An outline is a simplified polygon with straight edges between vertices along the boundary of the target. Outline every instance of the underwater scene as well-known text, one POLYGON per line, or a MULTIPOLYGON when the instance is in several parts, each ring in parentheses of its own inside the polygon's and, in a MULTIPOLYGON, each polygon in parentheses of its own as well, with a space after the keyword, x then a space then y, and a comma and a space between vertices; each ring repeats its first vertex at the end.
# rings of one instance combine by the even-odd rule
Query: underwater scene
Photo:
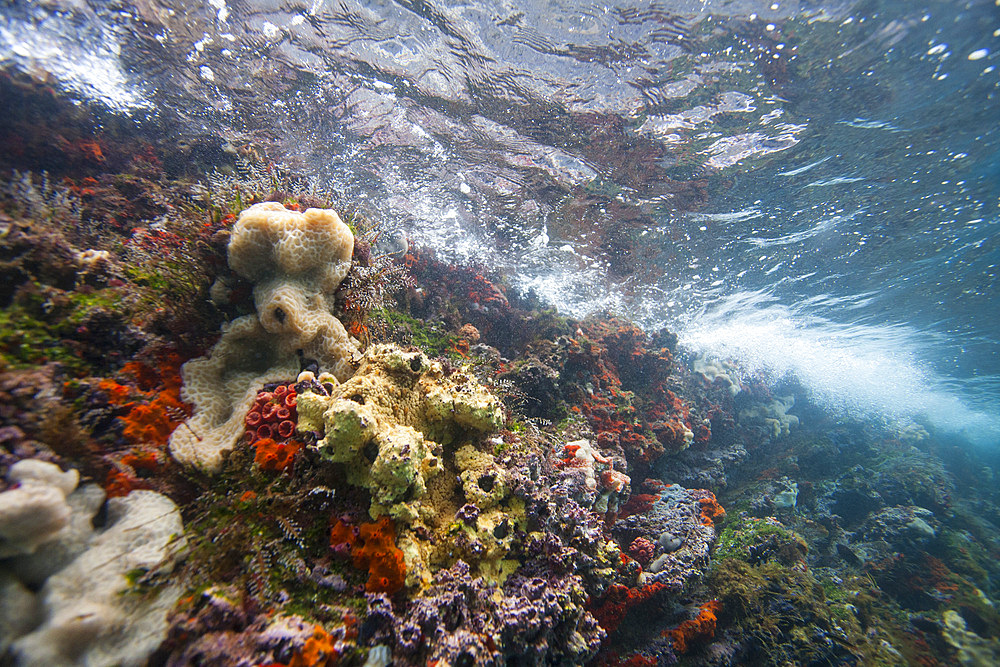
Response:
POLYGON ((206 0, 17 0, 0 3, 0 665, 317 667, 628 666, 1000 666, 1000 0, 206 0))

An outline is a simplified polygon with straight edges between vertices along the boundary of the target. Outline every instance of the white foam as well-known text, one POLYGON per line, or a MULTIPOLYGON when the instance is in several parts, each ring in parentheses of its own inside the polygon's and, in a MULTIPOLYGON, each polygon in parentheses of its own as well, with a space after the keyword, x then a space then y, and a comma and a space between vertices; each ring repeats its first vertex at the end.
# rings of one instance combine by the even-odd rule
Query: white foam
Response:
POLYGON ((961 435, 978 444, 997 444, 1000 439, 1000 421, 994 412, 979 411, 959 398, 955 381, 936 374, 920 359, 928 335, 906 326, 880 326, 838 323, 777 303, 763 293, 742 292, 729 297, 689 318, 678 332, 683 345, 718 358, 733 358, 749 370, 771 375, 775 379, 793 375, 810 393, 813 400, 828 410, 855 418, 874 418, 892 422, 923 421, 944 432, 961 435))
POLYGON ((64 87, 85 98, 99 100, 110 108, 124 112, 150 107, 149 102, 129 84, 120 62, 120 46, 114 32, 99 26, 87 26, 92 34, 80 35, 80 26, 74 24, 70 16, 54 13, 43 20, 34 22, 12 18, 0 26, 0 64, 15 62, 29 72, 46 72, 54 76, 64 87))

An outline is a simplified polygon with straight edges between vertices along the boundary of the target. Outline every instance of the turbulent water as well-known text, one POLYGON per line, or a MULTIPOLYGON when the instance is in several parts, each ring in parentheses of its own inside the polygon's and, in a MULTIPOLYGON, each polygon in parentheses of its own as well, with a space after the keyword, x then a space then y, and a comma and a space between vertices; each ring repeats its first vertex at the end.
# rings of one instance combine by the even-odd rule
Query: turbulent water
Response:
POLYGON ((230 151, 253 149, 321 179, 441 256, 500 269, 514 283, 572 314, 617 311, 651 327, 674 328, 688 348, 781 376, 791 374, 823 404, 861 417, 919 420, 986 445, 1000 438, 1000 305, 998 301, 1000 162, 998 119, 1000 24, 996 2, 701 2, 380 2, 300 1, 116 2, 54 1, 6 5, 0 31, 0 63, 34 73, 72 96, 175 134, 179 143, 208 135, 222 137, 230 151))

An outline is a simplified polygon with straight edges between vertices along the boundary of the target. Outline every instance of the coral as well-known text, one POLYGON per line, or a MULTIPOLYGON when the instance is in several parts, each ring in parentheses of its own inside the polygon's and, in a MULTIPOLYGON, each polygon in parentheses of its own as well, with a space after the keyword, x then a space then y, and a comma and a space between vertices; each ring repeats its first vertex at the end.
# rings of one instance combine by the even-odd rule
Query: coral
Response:
POLYGON ((714 493, 702 490, 698 490, 694 492, 698 498, 702 523, 707 526, 712 526, 726 516, 725 510, 717 501, 714 493))
POLYGON ((644 567, 649 564, 653 557, 656 546, 650 541, 642 537, 636 537, 629 546, 629 554, 644 567))
MULTIPOLYGON (((572 412, 582 415, 596 435, 596 441, 602 452, 621 448, 631 467, 629 472, 645 472, 650 464, 666 453, 675 454, 691 446, 697 437, 689 424, 699 424, 691 406, 680 399, 669 387, 675 386, 673 357, 666 338, 652 338, 632 325, 616 320, 589 322, 579 328, 574 337, 562 336, 551 342, 541 342, 531 349, 531 357, 517 365, 510 378, 520 384, 529 396, 537 395, 541 403, 553 405, 557 390, 572 412)), ((702 443, 710 438, 710 430, 706 425, 707 432, 702 434, 702 443)))
POLYGON ((800 420, 796 415, 786 414, 794 406, 795 400, 793 395, 773 399, 769 404, 755 404, 741 410, 739 416, 740 422, 757 423, 763 423, 772 438, 777 438, 788 435, 793 427, 798 426, 800 420))
POLYGON ((450 664, 502 665, 507 664, 546 664, 558 659, 571 664, 583 664, 595 654, 606 634, 583 608, 584 595, 578 577, 544 579, 512 576, 501 590, 479 578, 471 578, 467 563, 459 561, 450 568, 437 572, 431 585, 406 605, 405 610, 397 616, 384 596, 369 595, 367 620, 372 642, 384 642, 394 648, 394 665, 450 664))
POLYGON ((107 526, 91 538, 86 548, 70 563, 47 579, 39 594, 44 616, 41 625, 13 643, 13 653, 27 664, 69 665, 78 663, 136 665, 144 664, 163 639, 167 631, 166 614, 179 598, 181 589, 177 582, 152 581, 155 577, 168 575, 186 547, 178 509, 167 497, 148 491, 137 491, 124 498, 109 500, 107 526), (133 592, 137 583, 148 581, 148 588, 133 592))
POLYGON ((168 391, 164 391, 155 396, 148 404, 135 404, 126 416, 120 418, 124 424, 123 434, 131 443, 142 444, 165 445, 174 429, 182 422, 189 412, 188 408, 178 398, 168 391))
POLYGON ((696 617, 685 621, 675 628, 663 633, 672 640, 674 649, 677 653, 687 653, 694 644, 710 640, 715 635, 717 620, 716 616, 720 609, 720 603, 716 600, 712 600, 701 605, 696 617))
POLYGON ((475 344, 480 341, 481 335, 478 329, 473 324, 465 323, 459 329, 458 334, 470 344, 475 344))
POLYGON ((659 490, 648 509, 641 513, 631 514, 616 521, 612 529, 621 544, 629 544, 639 536, 655 544, 655 557, 646 567, 641 579, 645 582, 655 581, 667 585, 672 592, 679 592, 691 579, 702 575, 708 567, 710 549, 717 535, 712 521, 706 524, 703 517, 701 500, 711 493, 701 490, 688 490, 676 485, 651 484, 649 479, 643 485, 645 490, 659 490))
POLYGON ((335 647, 333 637, 320 626, 316 625, 312 635, 306 641, 301 651, 297 651, 286 667, 332 667, 337 664, 339 653, 335 647))
POLYGON ((165 446, 171 433, 190 413, 189 407, 180 400, 181 382, 179 372, 181 359, 175 352, 159 352, 156 362, 146 363, 134 360, 125 364, 120 371, 120 376, 130 384, 123 384, 109 378, 99 381, 96 388, 106 396, 108 404, 127 410, 126 414, 117 416, 122 425, 122 434, 130 444, 158 447, 165 446))
MULTIPOLYGON (((440 362, 433 362, 418 351, 408 352, 391 345, 374 345, 367 350, 354 377, 340 385, 301 382, 297 405, 299 432, 317 438, 318 452, 329 461, 343 463, 349 483, 369 489, 373 498, 368 512, 374 519, 387 513, 405 527, 400 539, 412 581, 429 581, 428 563, 432 552, 443 549, 415 536, 417 532, 434 531, 447 543, 450 518, 466 502, 482 503, 480 509, 489 514, 479 517, 479 531, 491 530, 508 517, 498 505, 508 494, 507 473, 492 468, 492 456, 476 448, 480 438, 502 426, 504 417, 500 401, 466 371, 446 373, 440 362), (447 466, 454 466, 461 485, 455 488, 451 477, 438 475, 447 466), (433 504, 424 501, 433 496, 433 504)), ((500 558, 506 549, 499 546, 510 541, 510 537, 485 539, 497 548, 484 549, 475 560, 500 558)))
POLYGON ((297 393, 292 383, 285 383, 261 390, 244 418, 245 428, 245 441, 252 445, 259 439, 275 437, 284 440, 289 438, 294 434, 297 421, 297 393))
POLYGON ((741 390, 739 381, 738 370, 734 365, 725 361, 714 360, 704 355, 699 355, 692 364, 692 370, 703 376, 708 384, 717 385, 725 389, 730 395, 735 397, 741 390))
POLYGON ((655 582, 638 588, 631 588, 618 584, 613 584, 600 602, 591 608, 591 612, 608 634, 614 633, 625 618, 630 609, 641 605, 668 589, 663 582, 655 582))
POLYGON ((20 484, 17 488, 1 493, 0 500, 17 502, 26 530, 20 544, 10 543, 5 535, 3 547, 7 549, 5 565, 22 583, 38 589, 49 576, 67 565, 85 549, 94 532, 93 520, 104 503, 105 495, 97 485, 89 484, 77 487, 78 474, 76 470, 62 472, 54 463, 35 459, 24 459, 11 466, 8 476, 10 481, 20 484), (36 503, 19 501, 16 491, 47 486, 64 499, 52 508, 41 507, 36 503), (11 547, 17 549, 17 555, 11 555, 11 547), (53 517, 58 517, 58 521, 53 524, 53 517))
POLYGON ((311 359, 342 381, 351 376, 358 346, 331 312, 335 291, 350 269, 354 240, 350 231, 333 210, 309 209, 303 213, 286 210, 281 204, 259 203, 242 212, 233 230, 228 247, 229 265, 235 272, 254 283, 256 314, 243 316, 223 327, 223 335, 209 356, 187 362, 182 369, 184 380, 182 397, 195 405, 194 415, 170 437, 170 451, 178 461, 210 471, 218 471, 222 455, 234 447, 245 426, 245 418, 261 387, 268 381, 285 381, 299 375, 301 358, 311 359))
POLYGON ((26 459, 12 465, 8 473, 8 480, 18 486, 0 493, 0 558, 21 554, 31 554, 43 543, 49 540, 69 524, 72 509, 65 498, 77 487, 79 475, 75 470, 63 472, 53 463, 31 459, 26 459))
POLYGON ((367 569, 370 575, 365 587, 368 592, 394 593, 400 589, 404 582, 406 570, 403 560, 403 554, 395 545, 395 531, 392 521, 387 517, 382 517, 376 524, 366 523, 360 527, 359 542, 352 551, 352 561, 356 567, 367 569))
POLYGON ((478 508, 478 514, 495 506, 509 494, 509 475, 505 469, 497 465, 494 455, 479 451, 470 445, 465 445, 455 453, 455 466, 461 471, 459 476, 462 483, 463 492, 466 500, 478 508))
POLYGON ((283 442, 279 443, 270 438, 264 438, 254 442, 255 454, 254 461, 261 469, 271 471, 282 471, 287 469, 292 465, 295 455, 303 445, 296 441, 283 442))
POLYGON ((254 667, 260 665, 285 666, 291 664, 329 666, 337 663, 339 658, 350 653, 357 635, 356 620, 349 614, 344 615, 342 623, 324 628, 295 615, 269 613, 248 608, 231 588, 215 586, 182 601, 171 615, 169 636, 163 646, 167 667, 182 667, 195 664, 207 667, 254 667))
POLYGON ((968 630, 966 622, 958 612, 949 609, 943 613, 943 629, 942 633, 947 642, 956 649, 959 662, 965 667, 984 667, 988 665, 996 665, 1000 660, 1000 640, 993 638, 984 638, 972 631, 968 630))

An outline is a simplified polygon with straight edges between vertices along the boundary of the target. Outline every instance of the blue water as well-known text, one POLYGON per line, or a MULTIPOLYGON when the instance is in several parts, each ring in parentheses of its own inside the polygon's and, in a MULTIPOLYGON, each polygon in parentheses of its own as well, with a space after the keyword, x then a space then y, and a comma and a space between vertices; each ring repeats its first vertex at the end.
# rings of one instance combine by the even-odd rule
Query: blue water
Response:
POLYGON ((0 63, 48 77, 66 94, 174 132, 180 141, 207 135, 221 137, 227 150, 253 149, 332 184, 349 199, 448 258, 499 267, 515 283, 575 315, 612 309, 652 327, 670 326, 693 351, 735 359, 748 369, 796 377, 819 403, 848 416, 892 422, 916 421, 988 447, 1000 441, 1000 308, 997 285, 1000 179, 999 16, 995 2, 622 2, 587 6, 576 2, 434 3, 211 2, 202 5, 56 2, 6 7, 0 33, 0 63))

